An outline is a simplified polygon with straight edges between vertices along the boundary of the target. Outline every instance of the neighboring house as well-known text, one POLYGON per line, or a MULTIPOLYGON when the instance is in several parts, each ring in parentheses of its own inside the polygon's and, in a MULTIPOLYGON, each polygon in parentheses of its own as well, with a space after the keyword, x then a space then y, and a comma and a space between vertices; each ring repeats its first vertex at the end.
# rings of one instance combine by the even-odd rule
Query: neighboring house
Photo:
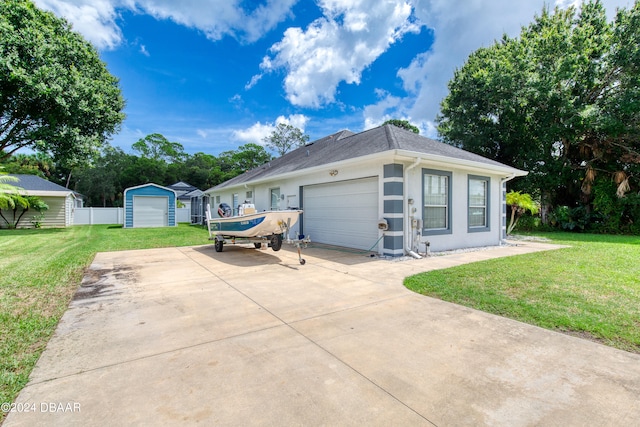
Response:
MULTIPOLYGON (((18 190, 21 194, 40 197, 48 206, 48 210, 43 212, 44 217, 39 221, 42 227, 64 227, 73 225, 74 211, 76 201, 75 194, 73 191, 35 175, 11 174, 11 176, 18 178, 17 182, 8 183, 22 189, 18 190)), ((35 211, 29 210, 23 217, 18 225, 19 228, 34 228, 31 220, 33 216, 39 214, 35 211)), ((6 227, 4 221, 0 219, 0 227, 6 227)))
POLYGON ((193 224, 204 224, 204 216, 205 214, 203 209, 204 203, 204 192, 196 187, 181 181, 166 187, 175 191, 177 195, 178 200, 183 204, 185 208, 189 209, 189 221, 193 224))
POLYGON ((187 183, 181 181, 168 186, 167 188, 174 190, 177 196, 177 199, 183 204, 185 208, 191 209, 191 202, 192 198, 196 198, 203 195, 203 191, 187 183))
POLYGON ((317 242, 372 251, 389 256, 415 255, 429 248, 436 251, 500 244, 506 236, 506 182, 517 176, 525 176, 526 172, 390 125, 385 125, 356 134, 345 130, 310 143, 268 163, 205 191, 205 195, 210 197, 211 209, 214 218, 217 205, 223 202, 232 206, 235 213, 239 204, 246 200, 252 201, 258 210, 303 209, 304 213, 292 232, 309 236, 313 242, 317 242))
POLYGON ((124 228, 153 227, 177 226, 176 211, 176 193, 171 189, 152 183, 127 188, 124 192, 124 228))

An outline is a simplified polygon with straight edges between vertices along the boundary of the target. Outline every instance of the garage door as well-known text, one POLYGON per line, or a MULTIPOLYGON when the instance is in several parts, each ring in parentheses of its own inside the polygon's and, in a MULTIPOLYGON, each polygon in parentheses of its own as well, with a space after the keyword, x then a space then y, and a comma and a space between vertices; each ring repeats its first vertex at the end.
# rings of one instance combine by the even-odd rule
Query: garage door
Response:
POLYGON ((369 250, 378 240, 378 230, 377 226, 379 206, 378 189, 378 178, 374 177, 327 184, 305 186, 303 192, 304 228, 303 232, 311 237, 312 241, 346 247, 369 250))
POLYGON ((133 196, 133 227, 161 227, 168 226, 168 197, 133 196))

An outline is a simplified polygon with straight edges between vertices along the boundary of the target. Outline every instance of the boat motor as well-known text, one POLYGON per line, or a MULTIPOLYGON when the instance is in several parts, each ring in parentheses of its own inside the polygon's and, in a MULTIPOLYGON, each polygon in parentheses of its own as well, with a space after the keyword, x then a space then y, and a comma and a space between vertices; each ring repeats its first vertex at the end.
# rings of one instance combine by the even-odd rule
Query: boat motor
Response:
POLYGON ((218 212, 219 216, 223 218, 230 217, 232 216, 232 211, 231 207, 227 204, 225 203, 221 203, 218 208, 218 212))

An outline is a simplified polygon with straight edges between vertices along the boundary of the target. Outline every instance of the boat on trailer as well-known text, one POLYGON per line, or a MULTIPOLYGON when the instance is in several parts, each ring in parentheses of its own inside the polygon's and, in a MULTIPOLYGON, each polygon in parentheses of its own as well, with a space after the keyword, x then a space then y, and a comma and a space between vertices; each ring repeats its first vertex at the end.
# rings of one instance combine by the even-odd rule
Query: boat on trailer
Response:
POLYGON ((232 216, 230 207, 224 203, 220 203, 218 210, 219 217, 215 218, 212 217, 209 204, 207 205, 206 220, 209 233, 209 240, 214 240, 214 245, 216 252, 222 252, 224 245, 246 242, 253 243, 255 248, 270 247, 275 251, 280 251, 283 242, 297 246, 300 265, 304 265, 306 261, 301 257, 301 248, 306 246, 310 241, 309 237, 301 236, 297 239, 290 239, 289 233, 292 226, 297 222, 302 210, 263 211, 258 213, 253 204, 245 203, 239 206, 237 216, 232 216))

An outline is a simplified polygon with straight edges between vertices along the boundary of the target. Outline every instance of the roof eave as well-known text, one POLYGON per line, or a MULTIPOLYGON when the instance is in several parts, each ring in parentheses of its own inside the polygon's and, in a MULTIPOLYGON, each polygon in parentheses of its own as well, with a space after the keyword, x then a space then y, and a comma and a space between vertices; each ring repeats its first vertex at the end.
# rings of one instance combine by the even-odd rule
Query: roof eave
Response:
POLYGON ((379 158, 384 158, 393 159, 393 161, 413 161, 419 157, 426 163, 430 162, 460 167, 480 173, 494 173, 506 176, 524 176, 529 173, 506 165, 496 165, 480 162, 444 156, 399 149, 394 150, 388 150, 376 153, 303 169, 293 171, 258 179, 251 180, 233 185, 221 187, 217 186, 204 191, 205 194, 211 194, 220 191, 225 191, 240 188, 245 188, 270 182, 289 178, 305 174, 309 174, 329 168, 339 168, 348 166, 355 163, 360 163, 375 160, 379 158))
POLYGON ((470 160, 454 158, 455 157, 444 156, 405 150, 394 150, 397 157, 400 158, 405 158, 409 161, 421 158, 426 162, 430 162, 461 167, 480 172, 494 172, 500 174, 519 176, 526 176, 528 172, 511 167, 507 165, 496 165, 470 160))

